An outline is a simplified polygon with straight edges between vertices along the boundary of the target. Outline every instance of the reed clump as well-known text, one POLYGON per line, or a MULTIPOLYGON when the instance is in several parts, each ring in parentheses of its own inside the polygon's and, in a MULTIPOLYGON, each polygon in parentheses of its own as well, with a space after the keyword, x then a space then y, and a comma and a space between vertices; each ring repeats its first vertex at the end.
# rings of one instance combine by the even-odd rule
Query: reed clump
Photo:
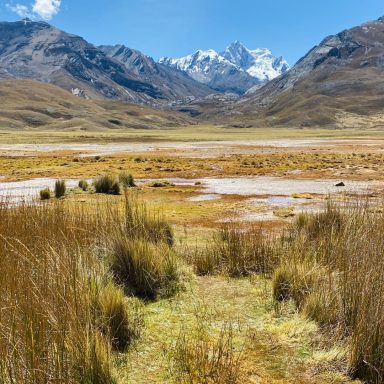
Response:
POLYGON ((84 180, 80 180, 78 184, 78 187, 84 191, 85 192, 89 189, 89 185, 88 181, 83 179, 84 180))
POLYGON ((100 177, 96 179, 93 183, 95 190, 96 193, 107 194, 116 195, 120 195, 121 191, 120 185, 118 181, 114 176, 108 174, 106 175, 100 176, 100 177))
POLYGON ((40 195, 40 199, 43 200, 49 200, 51 197, 51 192, 49 188, 45 188, 45 189, 40 190, 39 195, 40 195))
POLYGON ((64 180, 57 180, 55 183, 54 194, 55 192, 55 197, 58 198, 64 197, 66 192, 67 187, 66 186, 66 181, 64 180))
POLYGON ((175 255, 171 248, 165 243, 152 244, 147 241, 139 240, 131 241, 127 238, 119 238, 115 242, 111 263, 111 269, 117 281, 125 287, 129 293, 145 299, 154 299, 158 297, 169 297, 177 291, 179 284, 179 273, 177 260, 175 255))
POLYGON ((128 298, 124 293, 123 289, 113 284, 110 280, 101 290, 97 298, 97 306, 100 312, 99 320, 101 329, 110 341, 113 348, 120 351, 125 351, 134 341, 140 337, 143 325, 143 320, 142 305, 139 300, 132 298, 128 298))
POLYGON ((136 187, 136 184, 133 176, 132 175, 132 174, 125 172, 121 172, 119 175, 119 181, 121 185, 125 188, 131 188, 136 187))

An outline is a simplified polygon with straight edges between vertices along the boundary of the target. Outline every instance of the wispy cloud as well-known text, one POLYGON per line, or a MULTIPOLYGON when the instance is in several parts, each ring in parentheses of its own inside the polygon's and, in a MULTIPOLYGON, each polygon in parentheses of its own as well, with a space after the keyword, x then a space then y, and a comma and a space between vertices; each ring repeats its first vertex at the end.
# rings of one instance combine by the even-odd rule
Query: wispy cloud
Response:
POLYGON ((25 18, 26 17, 30 17, 32 16, 30 12, 28 7, 24 5, 20 4, 6 4, 6 6, 10 11, 15 13, 21 17, 25 18))
POLYGON ((61 4, 61 0, 35 0, 31 8, 25 5, 19 3, 13 4, 6 4, 6 7, 11 11, 15 13, 21 17, 40 18, 46 20, 50 20, 54 16, 60 11, 61 4))

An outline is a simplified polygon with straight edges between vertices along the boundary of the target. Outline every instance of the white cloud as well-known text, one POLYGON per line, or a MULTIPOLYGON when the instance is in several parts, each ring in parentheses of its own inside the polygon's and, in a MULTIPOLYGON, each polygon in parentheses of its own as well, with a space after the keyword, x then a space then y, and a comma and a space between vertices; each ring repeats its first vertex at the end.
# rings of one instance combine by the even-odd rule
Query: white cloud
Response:
POLYGON ((21 4, 14 4, 16 5, 10 4, 6 4, 6 7, 11 11, 15 13, 21 17, 26 18, 24 17, 29 17, 31 16, 29 10, 30 9, 26 6, 21 4))
POLYGON ((13 4, 6 4, 6 7, 11 11, 15 13, 21 17, 28 17, 33 19, 36 18, 41 18, 45 20, 50 20, 54 16, 60 11, 61 4, 61 0, 34 0, 31 10, 28 6, 19 3, 13 4))
POLYGON ((33 4, 32 11, 36 14, 42 18, 46 20, 49 20, 60 11, 61 1, 62 0, 35 0, 35 3, 33 4))

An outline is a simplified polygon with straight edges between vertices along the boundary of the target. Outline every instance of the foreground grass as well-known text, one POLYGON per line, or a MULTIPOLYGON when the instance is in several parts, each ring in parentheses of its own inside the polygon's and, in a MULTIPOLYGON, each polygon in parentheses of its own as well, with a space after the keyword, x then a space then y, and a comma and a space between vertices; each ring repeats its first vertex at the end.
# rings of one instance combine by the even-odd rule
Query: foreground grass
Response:
MULTIPOLYGON (((182 264, 175 252, 189 254, 192 245, 185 231, 178 226, 176 242, 172 229, 162 216, 129 199, 96 196, 89 205, 73 200, 57 201, 39 206, 1 207, 0 238, 0 287, 4 293, 0 302, 0 381, 6 383, 51 383, 56 382, 90 384, 166 383, 211 384, 260 383, 310 383, 356 383, 348 375, 364 377, 368 373, 352 370, 351 355, 368 350, 364 357, 373 361, 375 348, 381 348, 381 311, 375 305, 381 298, 381 268, 374 268, 380 264, 382 215, 367 206, 346 218, 343 212, 333 210, 317 215, 300 216, 293 231, 279 240, 276 233, 269 238, 260 227, 228 225, 207 243, 214 268, 197 270, 199 259, 186 257, 182 264), (357 314, 358 322, 345 322, 340 310, 330 319, 329 328, 324 328, 324 314, 334 314, 331 298, 342 293, 332 282, 336 275, 344 285, 345 313, 357 314), (295 276, 293 272, 302 272, 303 256, 308 263, 315 263, 310 272, 316 271, 327 277, 316 282, 311 273, 295 276), (363 274, 347 265, 344 256, 352 255, 357 267, 367 254, 376 257, 360 266, 363 274), (280 270, 285 278, 280 292, 276 288, 280 270), (340 270, 354 278, 345 280, 334 272, 340 270), (369 245, 368 229, 373 231, 374 247, 369 245), (196 272, 209 275, 196 277, 187 263, 193 264, 196 272), (377 333, 364 327, 368 318, 377 333), (361 294, 356 294, 357 285, 366 287, 361 294), (275 281, 269 278, 276 266, 275 281), (359 331, 356 338, 353 334, 356 323, 359 331), (295 291, 297 281, 305 282, 295 291), (132 294, 144 299, 141 304, 132 294), (281 253, 280 240, 285 247, 281 253), (287 260, 294 267, 288 269, 287 260)), ((199 233, 200 247, 204 239, 199 233)), ((380 383, 372 375, 373 383, 380 383)))
MULTIPOLYGON (((208 333, 212 343, 217 343, 224 326, 231 325, 233 334, 232 346, 235 358, 239 356, 239 370, 236 383, 285 383, 355 383, 346 376, 346 353, 341 345, 330 346, 322 336, 317 325, 296 312, 293 306, 287 305, 279 315, 275 315, 271 298, 271 285, 269 281, 257 278, 228 279, 224 277, 200 277, 192 280, 188 286, 187 290, 171 300, 162 301, 148 305, 145 318, 146 327, 142 339, 128 355, 120 355, 117 367, 119 383, 176 383, 185 382, 175 373, 175 362, 178 358, 176 348, 181 336, 186 335, 193 340, 200 331, 208 333)), ((198 383, 230 383, 230 381, 216 381, 207 379, 198 383)), ((198 382, 187 380, 188 384, 198 382)))

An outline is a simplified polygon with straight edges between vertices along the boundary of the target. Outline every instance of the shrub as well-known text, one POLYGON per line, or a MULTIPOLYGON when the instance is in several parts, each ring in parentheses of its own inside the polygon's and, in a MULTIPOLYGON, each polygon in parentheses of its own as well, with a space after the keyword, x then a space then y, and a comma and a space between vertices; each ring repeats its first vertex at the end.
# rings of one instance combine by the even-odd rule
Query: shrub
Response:
POLYGON ((125 188, 131 188, 136 186, 134 179, 132 175, 125 172, 121 172, 119 175, 119 181, 123 186, 125 188))
POLYGON ((88 182, 86 181, 88 180, 80 180, 78 184, 78 187, 84 191, 84 192, 88 190, 89 186, 88 182))
POLYGON ((132 342, 134 340, 140 336, 143 323, 143 319, 141 311, 141 306, 137 299, 127 299, 122 289, 110 282, 101 290, 98 300, 98 305, 100 309, 101 315, 102 328, 111 341, 113 347, 120 351, 124 351, 132 342))
POLYGON ((175 184, 170 182, 166 180, 162 181, 154 181, 148 184, 150 187, 157 188, 162 188, 174 186, 175 184))
POLYGON ((66 192, 66 184, 65 180, 57 180, 55 183, 55 196, 56 198, 60 198, 64 196, 66 192))
POLYGON ((51 192, 49 188, 45 188, 45 189, 40 190, 40 199, 43 200, 49 200, 51 197, 51 192))
POLYGON ((170 296, 176 292, 179 286, 179 273, 177 260, 174 254, 167 244, 161 243, 153 244, 140 240, 132 240, 122 237, 115 240, 114 248, 111 263, 111 269, 118 283, 122 284, 129 292, 142 298, 151 299, 170 296))
POLYGON ((95 189, 96 193, 110 194, 115 195, 119 195, 120 193, 120 186, 118 182, 113 176, 109 175, 105 175, 96 179, 93 184, 94 184, 95 189))

